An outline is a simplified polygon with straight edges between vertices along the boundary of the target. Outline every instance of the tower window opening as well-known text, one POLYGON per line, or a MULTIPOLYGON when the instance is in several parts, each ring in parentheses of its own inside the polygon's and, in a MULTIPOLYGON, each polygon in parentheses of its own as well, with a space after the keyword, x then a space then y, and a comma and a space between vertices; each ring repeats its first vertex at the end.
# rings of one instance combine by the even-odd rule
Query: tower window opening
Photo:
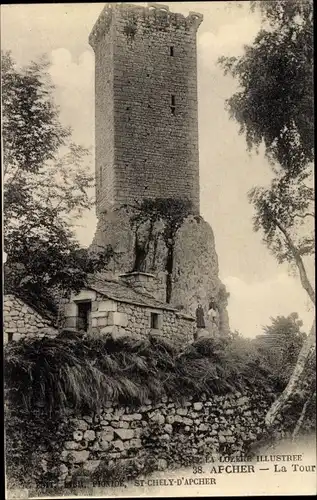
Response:
POLYGON ((173 58, 174 54, 174 47, 172 46, 170 46, 170 56, 172 56, 173 58))
POLYGON ((176 103, 175 99, 175 95, 172 95, 171 98, 171 105, 170 107, 172 115, 175 115, 176 108, 175 101, 176 103))

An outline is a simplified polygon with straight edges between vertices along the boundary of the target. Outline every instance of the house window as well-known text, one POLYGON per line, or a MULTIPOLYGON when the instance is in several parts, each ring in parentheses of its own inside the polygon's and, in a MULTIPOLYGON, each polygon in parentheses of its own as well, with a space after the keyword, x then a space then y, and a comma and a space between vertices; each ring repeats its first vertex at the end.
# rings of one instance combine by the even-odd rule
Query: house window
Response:
POLYGON ((150 325, 151 329, 159 329, 159 314, 157 313, 151 313, 150 320, 150 325))
POLYGON ((12 342, 13 340, 13 333, 9 332, 11 333, 8 333, 8 342, 12 342))
POLYGON ((172 46, 170 46, 170 56, 174 56, 174 47, 172 46))
POLYGON ((170 105, 171 112, 174 116, 175 114, 176 106, 175 95, 171 95, 171 107, 170 105))
POLYGON ((77 328, 78 330, 82 330, 86 332, 88 331, 90 323, 91 307, 91 301, 85 301, 77 303, 78 314, 77 315, 77 328))

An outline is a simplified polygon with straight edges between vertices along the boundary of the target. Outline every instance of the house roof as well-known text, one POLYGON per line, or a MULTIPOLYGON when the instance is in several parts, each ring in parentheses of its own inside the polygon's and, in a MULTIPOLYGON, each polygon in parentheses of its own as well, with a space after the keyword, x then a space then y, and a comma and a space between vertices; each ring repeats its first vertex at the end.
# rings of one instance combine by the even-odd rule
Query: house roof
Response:
POLYGON ((108 280, 93 278, 88 281, 88 288, 89 288, 105 296, 110 299, 121 302, 128 303, 139 306, 165 310, 174 312, 180 316, 189 319, 194 319, 192 316, 185 314, 177 309, 163 302, 157 300, 150 295, 138 292, 126 283, 113 280, 108 280))

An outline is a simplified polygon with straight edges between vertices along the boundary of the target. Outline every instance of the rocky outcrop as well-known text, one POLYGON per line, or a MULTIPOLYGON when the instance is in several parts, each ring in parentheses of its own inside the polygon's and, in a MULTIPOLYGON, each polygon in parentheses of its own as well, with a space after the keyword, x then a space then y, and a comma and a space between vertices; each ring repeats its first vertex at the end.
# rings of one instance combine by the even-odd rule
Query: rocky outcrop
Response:
POLYGON ((157 287, 158 299, 162 301, 162 290, 165 286, 165 299, 172 305, 188 314, 195 315, 198 304, 202 305, 204 311, 206 326, 206 331, 226 334, 229 330, 229 321, 227 311, 227 296, 225 288, 219 278, 218 260, 212 228, 202 217, 190 216, 185 219, 176 233, 172 243, 172 252, 169 251, 164 233, 165 221, 159 221, 154 224, 143 223, 136 228, 131 226, 131 213, 122 208, 116 211, 103 213, 100 217, 91 249, 97 251, 109 244, 112 245, 115 255, 108 267, 105 277, 113 277, 118 278, 121 274, 135 270, 136 254, 141 245, 144 251, 142 267, 142 272, 153 273, 159 282, 157 287), (207 315, 211 299, 217 306, 218 319, 216 323, 209 320, 207 315), (166 293, 169 286, 170 294, 166 293), (171 257, 173 262, 167 262, 171 257))

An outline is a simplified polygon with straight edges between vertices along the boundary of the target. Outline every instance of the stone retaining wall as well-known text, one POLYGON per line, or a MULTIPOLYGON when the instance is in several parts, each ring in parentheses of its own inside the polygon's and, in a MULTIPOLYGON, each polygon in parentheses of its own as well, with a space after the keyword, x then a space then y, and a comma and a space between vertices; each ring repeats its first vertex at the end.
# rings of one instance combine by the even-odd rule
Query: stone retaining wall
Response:
POLYGON ((221 454, 226 455, 247 453, 250 444, 261 436, 264 430, 264 416, 272 401, 273 394, 261 394, 257 393, 252 395, 237 393, 226 396, 215 396, 211 399, 204 398, 200 401, 189 400, 181 404, 166 398, 159 403, 153 404, 149 400, 145 404, 136 408, 118 406, 110 403, 99 414, 72 417, 70 430, 60 453, 59 478, 59 486, 66 485, 82 472, 92 473, 105 462, 110 465, 116 461, 123 462, 137 460, 141 467, 149 461, 154 459, 157 471, 172 466, 180 466, 197 463, 209 455, 221 454))
POLYGON ((48 335, 57 336, 57 330, 53 328, 50 321, 42 316, 31 307, 18 298, 11 294, 4 295, 4 344, 12 340, 16 341, 28 337, 32 337, 36 336, 41 337, 48 335))

